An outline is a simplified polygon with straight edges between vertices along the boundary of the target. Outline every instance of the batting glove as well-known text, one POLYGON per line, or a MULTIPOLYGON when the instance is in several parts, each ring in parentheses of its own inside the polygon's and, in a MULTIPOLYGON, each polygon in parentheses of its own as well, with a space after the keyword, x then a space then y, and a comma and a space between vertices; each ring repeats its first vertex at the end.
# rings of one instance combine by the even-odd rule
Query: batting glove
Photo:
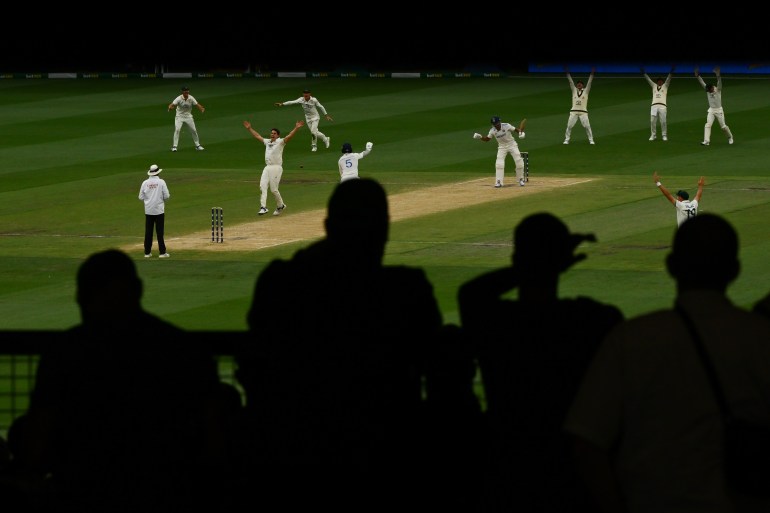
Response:
POLYGON ((473 138, 476 139, 481 139, 482 137, 482 135, 478 133, 474 133, 473 138))
POLYGON ((525 137, 525 132, 520 132, 519 135, 519 139, 524 139, 525 137))
POLYGON ((373 146, 373 143, 371 142, 367 142, 366 144, 366 148, 367 150, 371 150, 373 146))

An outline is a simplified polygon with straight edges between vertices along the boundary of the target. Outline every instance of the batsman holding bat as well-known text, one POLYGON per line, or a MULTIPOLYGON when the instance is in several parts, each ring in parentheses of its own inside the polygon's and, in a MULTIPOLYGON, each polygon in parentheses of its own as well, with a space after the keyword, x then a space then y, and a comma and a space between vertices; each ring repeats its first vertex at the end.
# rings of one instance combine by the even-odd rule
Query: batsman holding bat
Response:
POLYGON ((526 118, 522 120, 517 128, 508 123, 502 122, 499 116, 492 116, 491 121, 492 127, 486 137, 476 132, 473 137, 482 141, 487 142, 494 138, 498 143, 498 151, 495 166, 496 173, 494 188, 503 188, 505 160, 507 155, 511 155, 515 163, 516 175, 519 185, 523 187, 525 185, 524 172, 524 162, 516 140, 513 134, 518 132, 520 140, 525 137, 524 127, 526 126, 526 118))

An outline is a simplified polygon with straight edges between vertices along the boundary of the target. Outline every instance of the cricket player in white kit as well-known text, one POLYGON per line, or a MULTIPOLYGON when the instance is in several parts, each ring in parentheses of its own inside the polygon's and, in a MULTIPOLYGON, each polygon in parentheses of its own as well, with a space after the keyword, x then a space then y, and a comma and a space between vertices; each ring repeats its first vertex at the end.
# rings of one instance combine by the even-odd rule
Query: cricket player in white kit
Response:
POLYGON ((180 132, 183 124, 186 124, 189 128, 196 150, 203 152, 204 148, 200 143, 199 137, 192 113, 192 108, 196 106, 201 113, 205 112, 205 107, 196 100, 193 96, 189 94, 189 87, 183 86, 181 94, 172 101, 168 106, 168 111, 176 109, 175 120, 175 131, 173 137, 173 144, 171 151, 176 153, 178 145, 180 132))
POLYGON ((673 72, 675 68, 673 66, 665 79, 659 78, 655 81, 652 80, 642 67, 641 71, 645 79, 652 89, 652 100, 650 114, 650 121, 651 135, 649 140, 654 141, 657 137, 657 124, 659 119, 661 131, 662 140, 667 142, 667 94, 673 72))
POLYGON ((494 188, 502 188, 504 180, 504 169, 506 156, 510 154, 514 160, 516 172, 516 177, 522 187, 525 185, 524 176, 524 162, 522 157, 516 140, 513 135, 514 132, 519 133, 519 138, 524 138, 526 134, 508 123, 502 122, 498 115, 491 118, 492 127, 487 136, 482 136, 476 132, 473 137, 482 141, 487 142, 494 138, 498 144, 498 150, 495 165, 496 175, 494 188))
POLYGON ((373 142, 366 142, 366 148, 363 152, 357 153, 353 152, 352 145, 347 142, 342 145, 342 155, 338 161, 338 166, 340 177, 340 183, 350 179, 359 179, 358 161, 362 159, 370 153, 373 147, 373 142))
POLYGON ((721 98, 722 86, 720 69, 717 65, 713 70, 716 75, 717 81, 716 86, 710 84, 706 84, 699 72, 699 68, 695 68, 694 73, 701 86, 706 90, 709 107, 707 116, 707 120, 704 129, 704 138, 701 144, 705 146, 710 145, 710 139, 712 126, 715 119, 719 122, 720 127, 727 137, 729 144, 733 144, 734 140, 730 129, 726 124, 721 98))
POLYGON ((698 189, 695 198, 689 201, 689 194, 683 190, 678 190, 676 198, 662 185, 659 174, 654 171, 653 178, 657 186, 666 197, 676 208, 677 226, 679 227, 687 220, 698 215, 699 202, 702 196, 703 190, 705 183, 705 178, 701 176, 698 182, 698 189))
POLYGON ((318 126, 320 119, 322 113, 328 121, 333 121, 332 117, 328 114, 324 106, 315 97, 311 96, 310 90, 305 89, 302 96, 299 99, 282 102, 276 102, 275 105, 279 107, 289 105, 300 104, 303 108, 307 125, 311 133, 311 151, 317 151, 317 139, 320 137, 327 149, 330 147, 330 138, 318 130, 318 126))
POLYGON ((243 121, 243 126, 257 139, 265 145, 265 166, 261 175, 260 184, 261 195, 260 202, 261 207, 258 214, 263 215, 268 212, 266 205, 268 188, 274 195, 276 202, 276 209, 273 213, 274 216, 280 215, 286 206, 279 191, 279 186, 283 171, 282 164, 282 158, 285 145, 295 134, 298 129, 305 124, 301 121, 297 121, 292 131, 283 138, 279 138, 280 132, 277 128, 271 129, 270 140, 266 139, 253 129, 249 121, 243 121))
POLYGON ((587 109, 590 89, 595 72, 595 68, 592 68, 587 83, 584 85, 582 81, 574 82, 569 72, 565 67, 566 76, 569 83, 572 95, 572 105, 569 116, 563 144, 569 144, 572 130, 579 119, 586 132, 590 144, 595 145, 587 109))

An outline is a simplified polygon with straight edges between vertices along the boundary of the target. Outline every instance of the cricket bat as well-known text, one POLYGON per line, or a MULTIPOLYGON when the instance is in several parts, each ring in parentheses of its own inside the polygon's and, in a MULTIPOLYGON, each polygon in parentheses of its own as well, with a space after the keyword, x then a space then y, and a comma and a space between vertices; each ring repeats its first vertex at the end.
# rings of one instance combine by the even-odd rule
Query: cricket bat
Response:
POLYGON ((519 132, 523 132, 527 122, 527 120, 525 117, 520 123, 518 127, 519 132))

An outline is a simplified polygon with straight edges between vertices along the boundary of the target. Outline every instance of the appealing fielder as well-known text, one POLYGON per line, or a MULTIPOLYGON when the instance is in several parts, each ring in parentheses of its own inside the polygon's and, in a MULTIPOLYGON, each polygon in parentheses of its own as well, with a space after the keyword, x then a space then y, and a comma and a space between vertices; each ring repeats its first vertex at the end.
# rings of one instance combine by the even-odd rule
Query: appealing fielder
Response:
POLYGON ((175 131, 173 137, 173 144, 171 151, 176 153, 179 140, 180 132, 183 124, 187 125, 190 131, 196 150, 203 151, 204 147, 200 145, 199 137, 192 113, 192 107, 196 106, 201 113, 205 112, 205 107, 196 100, 193 96, 189 94, 189 87, 183 86, 181 89, 182 93, 171 102, 168 106, 168 112, 176 108, 175 121, 175 131))
POLYGON ((590 144, 595 144, 594 142, 587 109, 590 89, 595 72, 595 68, 592 68, 587 83, 584 85, 582 81, 574 82, 567 68, 565 67, 566 76, 569 83, 572 95, 572 105, 569 116, 563 144, 569 144, 572 130, 579 119, 586 132, 590 144))
POLYGON ((359 179, 358 168, 358 162, 370 153, 373 146, 373 142, 367 142, 365 151, 358 153, 354 153, 351 144, 347 142, 342 145, 342 155, 338 161, 338 166, 340 177, 340 183, 350 179, 359 179))
POLYGON ((513 135, 514 132, 519 133, 519 138, 524 138, 525 136, 523 129, 514 127, 509 123, 501 122, 500 117, 496 116, 491 118, 492 127, 486 137, 476 132, 473 137, 482 141, 487 142, 494 138, 498 144, 498 150, 495 165, 496 175, 495 188, 499 188, 503 186, 505 161, 507 155, 510 154, 514 160, 516 172, 516 177, 522 187, 525 185, 524 174, 524 161, 522 157, 516 140, 513 135))
POLYGON ((698 189, 694 199, 689 201, 689 194, 683 190, 678 190, 676 198, 662 185, 659 174, 654 171, 653 178, 657 186, 668 200, 676 207, 677 225, 679 227, 687 220, 698 215, 699 200, 700 201, 705 183, 704 177, 700 177, 698 184, 698 189))
POLYGON ((694 73, 701 86, 705 89, 709 106, 706 123, 704 129, 704 138, 701 144, 707 147, 710 143, 711 129, 715 118, 718 122, 720 127, 727 137, 729 144, 733 144, 734 140, 730 128, 726 125, 724 113, 721 100, 722 86, 720 69, 717 65, 713 70, 716 75, 717 82, 715 87, 713 84, 706 84, 699 72, 699 67, 695 68, 694 73))
POLYGON ((280 131, 276 128, 271 128, 270 140, 264 138, 252 128, 249 121, 244 120, 243 125, 254 137, 265 145, 265 166, 262 173, 260 181, 260 189, 261 191, 259 215, 265 215, 268 211, 266 205, 268 188, 274 195, 276 202, 276 209, 273 213, 274 216, 280 215, 286 206, 279 191, 279 186, 283 171, 282 164, 282 156, 285 145, 295 134, 298 129, 305 124, 301 121, 297 121, 291 132, 283 138, 280 138, 280 131))
POLYGON ((276 102, 275 105, 280 107, 287 105, 300 104, 303 108, 307 125, 311 133, 311 151, 317 151, 317 140, 319 136, 324 143, 327 150, 330 146, 330 138, 318 130, 318 126, 320 119, 320 114, 323 114, 328 121, 333 121, 332 117, 328 114, 324 106, 320 103, 318 99, 312 96, 309 89, 305 89, 301 97, 297 99, 283 102, 276 102))
POLYGON ((650 126, 651 132, 650 141, 656 140, 657 124, 659 120, 663 142, 667 140, 667 93, 675 67, 672 66, 671 70, 664 81, 663 77, 658 77, 654 83, 642 67, 641 70, 642 74, 652 89, 652 100, 650 114, 650 126))

